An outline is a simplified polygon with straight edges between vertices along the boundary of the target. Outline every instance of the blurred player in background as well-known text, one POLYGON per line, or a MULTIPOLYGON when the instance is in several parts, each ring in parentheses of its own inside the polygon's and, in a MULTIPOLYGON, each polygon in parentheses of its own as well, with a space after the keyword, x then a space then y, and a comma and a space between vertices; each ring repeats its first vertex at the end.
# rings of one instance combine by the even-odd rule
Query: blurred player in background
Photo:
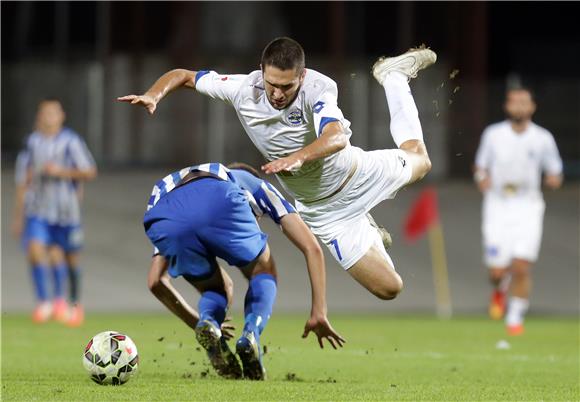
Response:
POLYGON ((337 344, 341 347, 344 339, 334 331, 327 319, 325 272, 323 253, 315 238, 293 208, 273 186, 259 178, 253 168, 243 164, 234 164, 231 171, 218 163, 210 163, 182 169, 167 176, 155 184, 144 219, 145 232, 156 248, 149 274, 149 287, 156 297, 171 311, 196 332, 197 339, 207 352, 211 363, 219 374, 227 378, 240 378, 242 373, 238 362, 225 341, 233 336, 231 327, 225 322, 226 312, 232 301, 233 284, 226 272, 218 264, 216 258, 221 258, 240 269, 249 282, 245 300, 243 333, 236 343, 236 351, 242 361, 244 378, 263 381, 265 375, 260 344, 260 337, 271 315, 277 291, 276 269, 266 241, 267 235, 261 232, 255 217, 266 215, 280 225, 284 233, 305 255, 312 288, 312 308, 310 317, 305 326, 303 338, 311 331, 316 334, 321 348, 325 337, 335 349, 337 344), (201 293, 197 313, 170 283, 170 277, 182 276, 201 293))
POLYGON ((268 162, 262 169, 266 174, 276 174, 286 191, 295 198, 297 210, 313 232, 328 248, 337 261, 356 280, 377 297, 386 300, 396 298, 404 284, 383 244, 381 233, 368 216, 369 211, 381 201, 394 197, 399 189, 422 178, 431 168, 416 107, 408 83, 417 73, 435 62, 436 54, 427 48, 413 49, 398 57, 379 59, 372 68, 373 75, 384 88, 391 116, 391 133, 399 149, 383 150, 368 152, 350 145, 350 123, 343 115, 337 104, 338 92, 336 83, 321 73, 305 67, 305 56, 302 47, 295 41, 286 37, 275 39, 264 48, 261 60, 261 69, 246 75, 221 75, 212 71, 173 70, 165 74, 142 96, 130 95, 118 99, 143 106, 153 114, 159 101, 171 91, 180 87, 191 88, 233 106, 247 134, 268 162))
POLYGON ((81 182, 96 178, 97 170, 93 157, 81 137, 71 129, 64 127, 65 113, 59 99, 49 98, 40 102, 38 106, 35 131, 27 138, 25 149, 18 156, 16 170, 16 180, 17 186, 13 228, 13 232, 18 237, 22 236, 23 245, 28 255, 37 302, 32 318, 36 323, 43 323, 52 317, 71 326, 81 325, 84 319, 84 312, 80 300, 80 279, 79 252, 83 244, 83 234, 81 224, 80 200, 82 193, 81 182), (65 298, 65 286, 68 275, 70 283, 70 310, 65 298), (49 268, 52 272, 54 290, 51 296, 47 289, 49 268))
POLYGON ((507 332, 512 335, 519 335, 524 332, 523 321, 528 308, 531 288, 530 268, 537 259, 540 247, 545 206, 541 190, 542 172, 545 172, 544 183, 549 189, 558 189, 562 183, 562 162, 554 138, 549 131, 533 123, 531 119, 536 109, 532 94, 527 88, 509 89, 506 95, 505 109, 507 120, 491 125, 484 130, 476 157, 476 170, 474 178, 480 190, 484 194, 482 230, 485 262, 489 269, 491 283, 494 287, 489 308, 490 317, 501 320, 506 310, 506 294, 509 290, 510 295, 506 318, 507 332))

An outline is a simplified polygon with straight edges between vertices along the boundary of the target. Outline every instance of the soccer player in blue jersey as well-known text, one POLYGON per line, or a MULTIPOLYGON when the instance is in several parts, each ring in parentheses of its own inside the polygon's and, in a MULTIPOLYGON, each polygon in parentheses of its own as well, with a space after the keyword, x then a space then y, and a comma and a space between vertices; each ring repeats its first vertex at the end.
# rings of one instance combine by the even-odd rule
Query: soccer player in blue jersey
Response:
POLYGON ((155 185, 144 218, 145 231, 155 248, 148 279, 151 291, 171 311, 195 331, 197 340, 206 350, 213 366, 220 375, 227 378, 238 378, 243 375, 238 362, 225 341, 232 336, 231 327, 225 323, 226 312, 231 303, 233 291, 232 280, 218 264, 217 257, 237 267, 249 281, 244 308, 244 326, 241 336, 236 343, 236 351, 242 363, 244 378, 263 381, 265 374, 260 348, 260 337, 271 315, 277 291, 276 268, 267 243, 267 236, 260 229, 255 218, 266 214, 280 225, 286 235, 305 255, 312 286, 312 311, 304 329, 303 338, 311 331, 316 334, 321 348, 325 337, 334 348, 345 340, 331 327, 326 315, 324 256, 316 240, 294 209, 274 187, 250 173, 251 169, 244 165, 234 165, 232 171, 217 162, 185 168, 167 176, 155 185), (170 283, 170 277, 182 276, 202 294, 196 312, 170 283))
POLYGON ((52 317, 71 326, 81 325, 84 318, 84 312, 79 300, 79 285, 80 279, 79 254, 83 241, 83 234, 81 225, 80 198, 81 182, 95 178, 97 173, 95 162, 86 145, 79 135, 72 130, 63 126, 65 119, 65 113, 59 100, 50 98, 40 102, 38 107, 35 130, 27 139, 25 148, 19 155, 16 166, 16 205, 14 213, 13 231, 17 236, 21 236, 29 259, 37 302, 32 318, 36 323, 43 323, 52 317), (71 310, 65 300, 64 290, 67 274, 70 278, 71 310), (54 290, 51 296, 47 290, 47 277, 50 266, 54 282, 54 290))

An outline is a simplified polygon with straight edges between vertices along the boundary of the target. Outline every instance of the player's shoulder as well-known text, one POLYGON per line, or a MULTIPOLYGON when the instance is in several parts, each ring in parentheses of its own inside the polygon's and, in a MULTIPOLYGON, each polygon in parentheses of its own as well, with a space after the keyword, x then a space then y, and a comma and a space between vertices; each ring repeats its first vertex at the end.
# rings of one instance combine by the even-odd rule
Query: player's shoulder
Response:
POLYGON ((311 69, 306 69, 306 73, 302 87, 307 97, 316 97, 320 94, 329 91, 337 95, 337 85, 335 81, 329 77, 315 70, 311 69))
POLYGON ((485 128, 482 134, 482 138, 491 139, 501 137, 507 132, 509 132, 510 128, 509 122, 506 120, 496 122, 489 125, 485 128))
POLYGON ((241 83, 239 88, 239 92, 241 96, 241 99, 246 99, 250 98, 255 103, 260 97, 264 95, 265 89, 261 70, 255 70, 246 75, 244 79, 241 83))
POLYGON ((64 126, 66 127, 63 127, 60 134, 60 138, 67 141, 74 141, 81 140, 82 138, 76 131, 69 127, 64 126))
POLYGON ((551 132, 547 129, 533 122, 530 123, 530 124, 533 131, 536 136, 546 139, 547 138, 553 138, 553 136, 551 132))
POLYGON ((485 128, 484 132, 492 133, 495 132, 503 131, 509 129, 509 122, 506 120, 501 120, 503 121, 496 122, 489 125, 485 128))

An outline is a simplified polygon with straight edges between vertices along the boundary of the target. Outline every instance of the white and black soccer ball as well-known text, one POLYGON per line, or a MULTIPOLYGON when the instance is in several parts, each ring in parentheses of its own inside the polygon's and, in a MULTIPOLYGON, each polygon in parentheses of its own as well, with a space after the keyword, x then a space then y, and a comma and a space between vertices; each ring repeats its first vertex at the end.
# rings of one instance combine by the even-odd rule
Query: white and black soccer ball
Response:
POLYGON ((89 342, 85 348, 83 355, 83 365, 94 382, 103 385, 121 385, 127 382, 137 372, 139 364, 139 358, 137 348, 133 341, 127 335, 114 331, 105 331, 94 336, 89 342))

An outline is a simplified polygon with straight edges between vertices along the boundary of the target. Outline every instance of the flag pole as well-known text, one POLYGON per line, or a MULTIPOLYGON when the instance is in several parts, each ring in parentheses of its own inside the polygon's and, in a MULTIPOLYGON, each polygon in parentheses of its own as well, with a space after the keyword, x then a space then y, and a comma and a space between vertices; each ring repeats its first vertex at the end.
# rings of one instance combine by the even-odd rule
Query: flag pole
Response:
POLYGON ((438 220, 429 227, 429 244, 431 256, 433 276, 436 298, 436 310, 438 318, 450 318, 452 315, 452 307, 448 275, 447 262, 443 232, 441 223, 438 220))

